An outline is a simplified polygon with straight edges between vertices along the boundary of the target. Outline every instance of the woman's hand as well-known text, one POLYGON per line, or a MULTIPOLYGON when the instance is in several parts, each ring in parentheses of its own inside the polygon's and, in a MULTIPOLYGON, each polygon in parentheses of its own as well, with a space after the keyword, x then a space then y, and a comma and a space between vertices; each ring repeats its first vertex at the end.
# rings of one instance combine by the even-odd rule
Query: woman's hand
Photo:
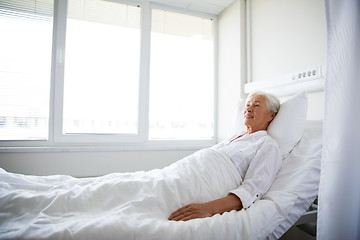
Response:
POLYGON ((197 218, 201 218, 210 217, 213 215, 212 210, 209 205, 211 205, 208 203, 204 203, 200 204, 190 204, 183 207, 172 213, 168 219, 168 220, 181 221, 186 221, 197 218))
POLYGON ((186 221, 197 218, 201 218, 210 217, 216 214, 221 214, 233 210, 242 210, 242 202, 237 196, 233 194, 229 194, 228 196, 212 201, 206 203, 198 204, 190 204, 183 207, 171 214, 168 220, 181 221, 186 221))

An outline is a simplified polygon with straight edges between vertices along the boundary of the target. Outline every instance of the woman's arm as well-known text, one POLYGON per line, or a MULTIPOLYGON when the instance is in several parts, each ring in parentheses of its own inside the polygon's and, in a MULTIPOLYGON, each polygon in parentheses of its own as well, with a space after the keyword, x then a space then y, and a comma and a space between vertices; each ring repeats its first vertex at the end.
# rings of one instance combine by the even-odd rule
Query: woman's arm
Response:
POLYGON ((210 217, 216 214, 221 214, 225 212, 228 212, 232 210, 241 210, 243 206, 241 200, 237 196, 233 194, 229 194, 228 196, 208 202, 200 204, 190 204, 183 207, 179 209, 170 215, 169 220, 180 221, 185 221, 193 219, 198 218, 210 217))

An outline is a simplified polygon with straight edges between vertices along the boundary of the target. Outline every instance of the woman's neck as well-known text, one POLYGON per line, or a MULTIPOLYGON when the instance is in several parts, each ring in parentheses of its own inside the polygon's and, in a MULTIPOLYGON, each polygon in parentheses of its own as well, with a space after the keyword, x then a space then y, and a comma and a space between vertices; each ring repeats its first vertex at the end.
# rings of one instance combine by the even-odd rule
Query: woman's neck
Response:
POLYGON ((260 131, 266 131, 267 129, 268 128, 263 129, 265 128, 253 129, 249 127, 247 127, 246 133, 249 134, 250 134, 260 131))

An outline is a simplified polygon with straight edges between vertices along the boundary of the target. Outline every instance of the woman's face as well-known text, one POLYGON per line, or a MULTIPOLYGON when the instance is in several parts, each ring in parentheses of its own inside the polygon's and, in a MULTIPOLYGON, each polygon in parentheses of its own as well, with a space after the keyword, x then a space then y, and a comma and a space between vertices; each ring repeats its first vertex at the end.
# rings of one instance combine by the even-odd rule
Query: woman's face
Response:
POLYGON ((269 124, 276 114, 274 113, 270 113, 269 111, 266 97, 262 95, 255 95, 250 98, 246 104, 244 112, 244 121, 243 119, 244 124, 247 128, 247 133, 252 133, 261 130, 266 130, 269 124))

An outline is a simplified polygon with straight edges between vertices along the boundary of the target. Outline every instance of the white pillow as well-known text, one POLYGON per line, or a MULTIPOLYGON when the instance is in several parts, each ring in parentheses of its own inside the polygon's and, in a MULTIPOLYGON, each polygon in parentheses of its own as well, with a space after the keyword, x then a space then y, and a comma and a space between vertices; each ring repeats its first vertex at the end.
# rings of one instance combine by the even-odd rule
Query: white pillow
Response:
POLYGON ((232 138, 232 137, 240 135, 243 131, 246 131, 246 128, 243 123, 243 119, 244 105, 245 100, 243 99, 239 99, 241 100, 238 100, 235 111, 235 116, 233 117, 232 126, 229 130, 228 134, 228 138, 232 138))
POLYGON ((285 158, 291 151, 294 147, 300 140, 303 133, 306 120, 307 110, 307 104, 308 104, 306 91, 302 91, 297 94, 281 104, 280 109, 276 116, 273 120, 269 125, 267 130, 268 134, 272 137, 278 142, 283 158, 285 158))

